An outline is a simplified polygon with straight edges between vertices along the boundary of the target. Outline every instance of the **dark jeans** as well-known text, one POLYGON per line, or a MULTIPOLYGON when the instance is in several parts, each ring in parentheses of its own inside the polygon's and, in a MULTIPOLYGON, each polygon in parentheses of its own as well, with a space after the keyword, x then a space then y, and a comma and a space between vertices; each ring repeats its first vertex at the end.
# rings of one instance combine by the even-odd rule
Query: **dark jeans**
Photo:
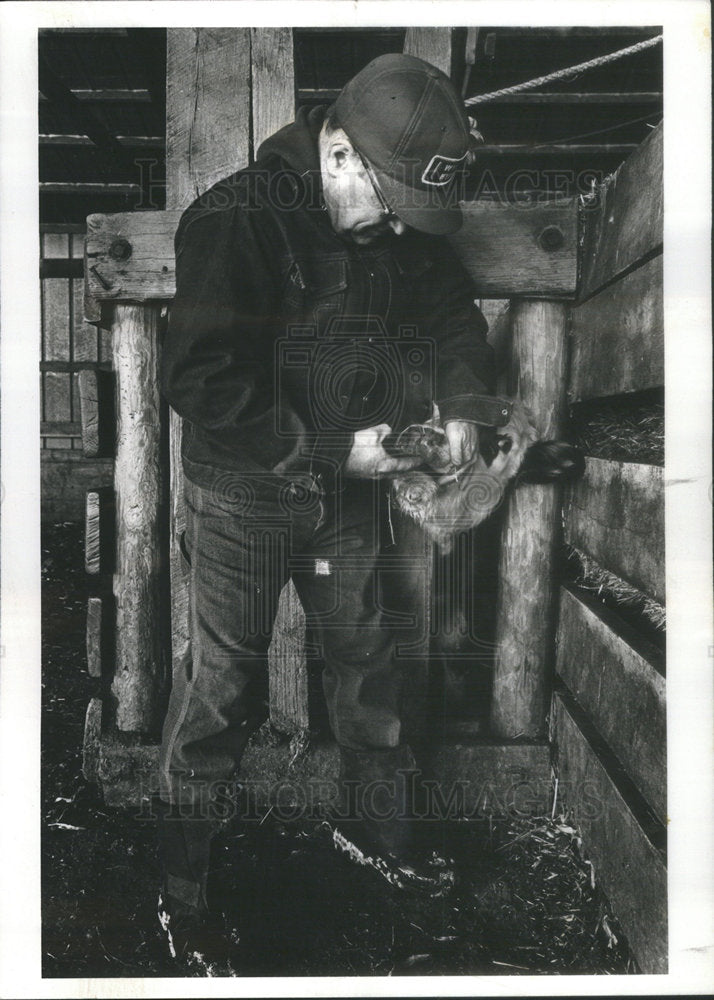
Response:
POLYGON ((291 576, 319 645, 324 662, 323 685, 331 727, 338 745, 352 751, 385 751, 399 746, 401 739, 401 691, 411 660, 395 657, 396 630, 390 627, 381 608, 376 563, 380 543, 378 501, 386 489, 385 483, 349 480, 341 493, 319 495, 308 476, 289 479, 271 474, 225 472, 210 490, 185 480, 187 523, 185 553, 190 566, 190 656, 176 668, 163 735, 160 769, 161 799, 181 807, 210 802, 212 786, 233 777, 249 736, 267 716, 267 653, 281 589, 291 576))

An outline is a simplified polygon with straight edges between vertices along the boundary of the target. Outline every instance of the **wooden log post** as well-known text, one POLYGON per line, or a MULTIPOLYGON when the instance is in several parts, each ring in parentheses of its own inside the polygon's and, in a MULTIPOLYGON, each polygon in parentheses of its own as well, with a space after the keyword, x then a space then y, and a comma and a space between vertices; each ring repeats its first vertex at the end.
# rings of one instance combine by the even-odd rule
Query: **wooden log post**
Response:
POLYGON ((113 586, 116 602, 116 656, 112 692, 116 700, 116 725, 120 731, 150 735, 156 735, 161 720, 162 696, 167 666, 162 640, 161 602, 162 576, 161 546, 162 490, 160 412, 158 378, 158 332, 159 310, 157 306, 118 304, 113 307, 111 328, 113 363, 116 378, 117 432, 115 470, 115 490, 117 545, 113 586))
MULTIPOLYGON (((556 543, 559 535, 561 501, 559 488, 551 485, 520 485, 511 495, 505 520, 499 570, 499 592, 496 631, 497 645, 491 711, 491 727, 494 734, 503 738, 540 738, 545 736, 550 677, 554 648, 554 608, 556 592, 553 570, 556 543)), ((516 393, 535 414, 539 436, 544 439, 559 437, 565 408, 567 308, 563 303, 524 300, 512 303, 513 361, 516 393)))

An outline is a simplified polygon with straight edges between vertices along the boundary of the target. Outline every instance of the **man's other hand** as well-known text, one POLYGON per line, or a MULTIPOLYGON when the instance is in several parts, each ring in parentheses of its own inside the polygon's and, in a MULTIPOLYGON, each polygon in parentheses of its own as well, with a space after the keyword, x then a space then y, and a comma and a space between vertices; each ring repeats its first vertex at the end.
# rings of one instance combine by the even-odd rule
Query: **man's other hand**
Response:
POLYGON ((478 426, 470 421, 458 420, 451 420, 445 423, 444 429, 449 444, 451 461, 454 466, 459 468, 471 460, 477 452, 479 441, 478 426))
POLYGON ((383 441, 391 432, 391 427, 385 423, 355 432, 352 447, 344 466, 344 472, 348 477, 373 479, 383 475, 414 469, 422 463, 421 457, 393 457, 387 453, 383 446, 383 441))

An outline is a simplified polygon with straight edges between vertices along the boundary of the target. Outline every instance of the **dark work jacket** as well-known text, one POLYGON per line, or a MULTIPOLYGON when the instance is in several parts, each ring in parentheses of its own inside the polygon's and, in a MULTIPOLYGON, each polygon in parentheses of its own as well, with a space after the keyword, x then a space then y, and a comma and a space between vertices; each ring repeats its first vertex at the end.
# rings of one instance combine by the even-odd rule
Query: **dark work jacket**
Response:
POLYGON ((213 486, 217 476, 227 471, 311 472, 332 481, 349 451, 355 430, 387 422, 394 431, 429 417, 435 400, 443 420, 456 418, 479 421, 478 395, 492 391, 493 359, 486 337, 487 324, 475 305, 472 283, 446 240, 411 231, 360 248, 334 232, 322 198, 317 141, 325 109, 304 113, 261 146, 256 164, 217 183, 183 213, 176 235, 176 290, 161 358, 161 386, 168 403, 184 418, 182 455, 186 475, 203 486, 213 486))

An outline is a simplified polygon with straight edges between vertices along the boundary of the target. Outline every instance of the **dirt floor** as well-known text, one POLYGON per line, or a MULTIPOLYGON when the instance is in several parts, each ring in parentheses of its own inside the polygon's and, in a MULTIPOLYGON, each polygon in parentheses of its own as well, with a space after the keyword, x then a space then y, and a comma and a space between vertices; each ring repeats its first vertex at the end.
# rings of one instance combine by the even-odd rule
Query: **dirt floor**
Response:
MULTIPOLYGON (((637 972, 621 933, 595 883, 591 867, 579 858, 577 834, 564 817, 454 824, 446 830, 447 849, 456 860, 458 883, 448 900, 426 901, 395 892, 375 874, 349 865, 336 854, 319 828, 281 824, 269 815, 261 821, 237 823, 223 831, 217 847, 226 905, 240 932, 232 973, 245 976, 616 973, 637 972)), ((97 790, 80 776, 84 712, 97 684, 86 675, 84 637, 88 578, 84 575, 82 526, 66 523, 43 529, 43 586, 44 702, 42 811, 43 823, 43 973, 45 977, 141 977, 187 975, 164 955, 155 913, 158 873, 151 824, 127 812, 106 809, 97 790)))

